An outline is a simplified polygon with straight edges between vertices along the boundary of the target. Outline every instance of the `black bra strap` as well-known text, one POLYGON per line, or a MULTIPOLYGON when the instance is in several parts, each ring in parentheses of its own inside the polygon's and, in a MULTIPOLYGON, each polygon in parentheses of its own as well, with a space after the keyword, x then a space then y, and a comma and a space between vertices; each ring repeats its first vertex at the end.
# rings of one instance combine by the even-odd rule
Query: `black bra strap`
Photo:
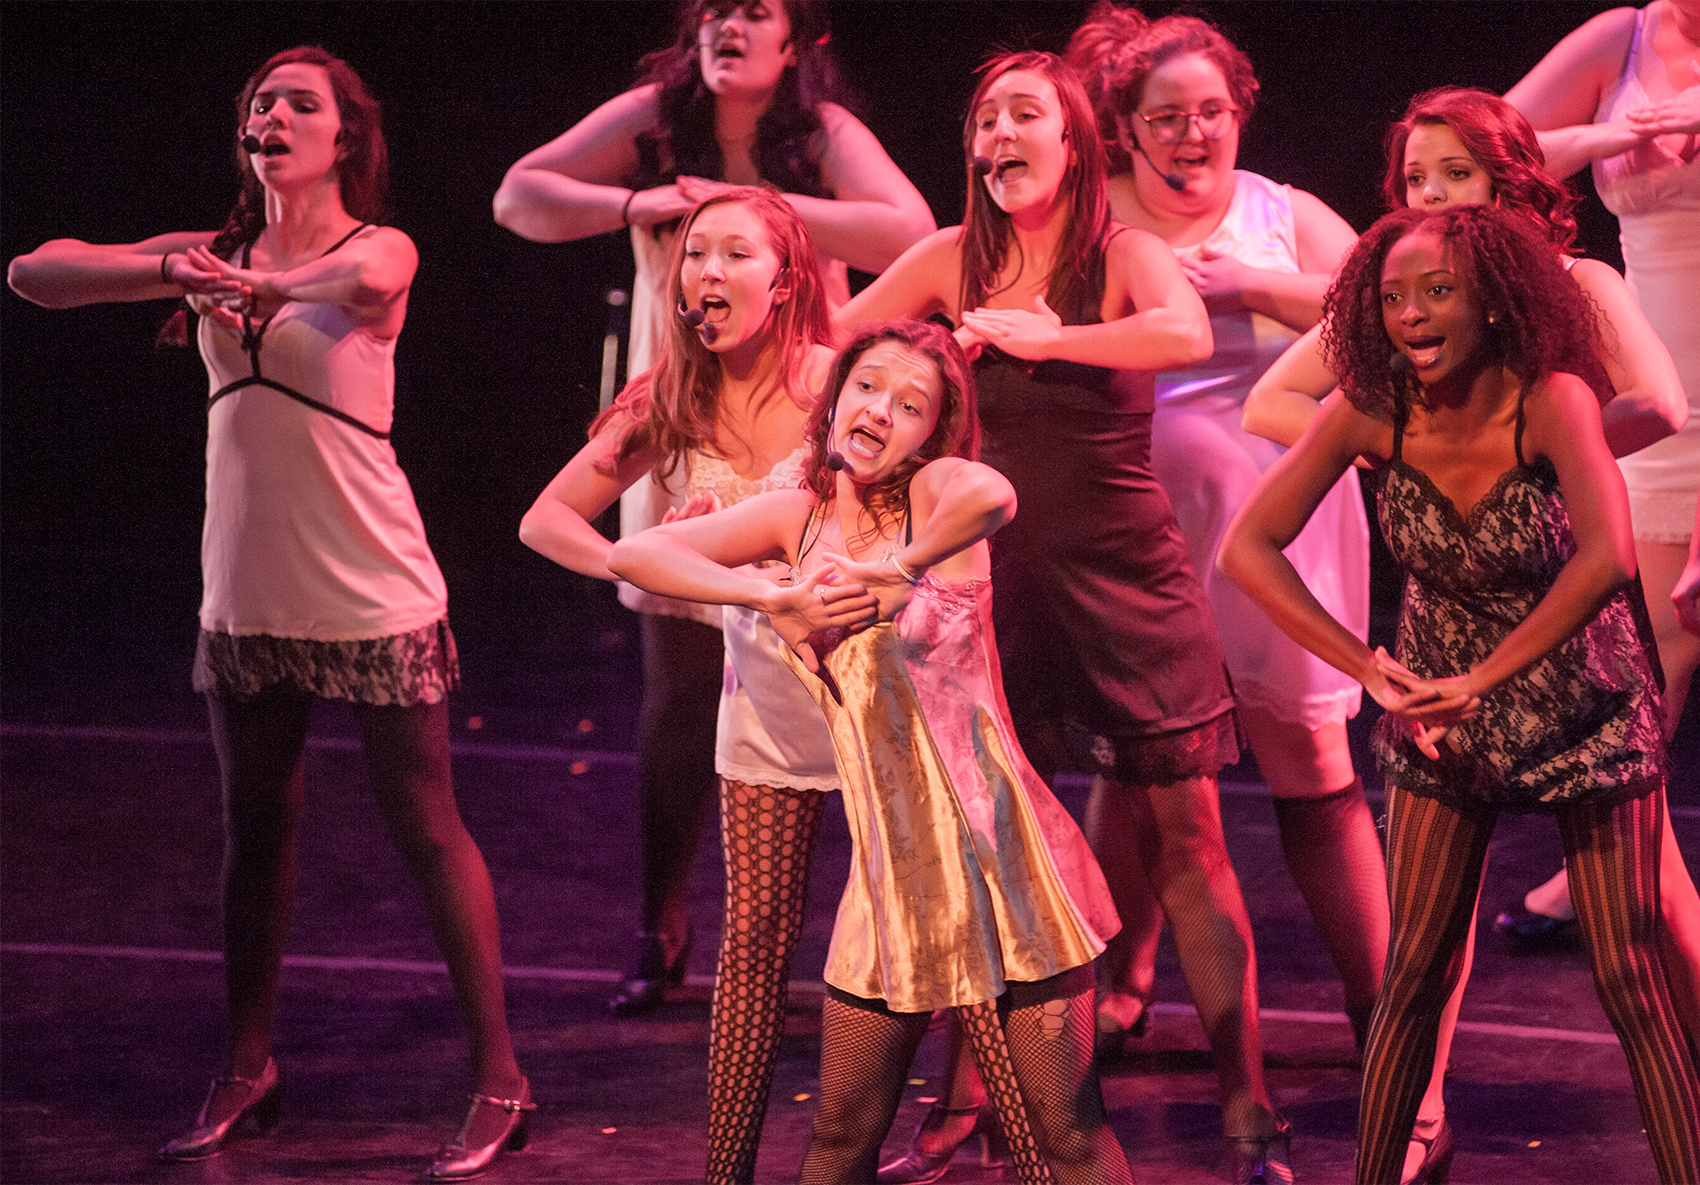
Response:
POLYGON ((1524 392, 1520 386, 1515 417, 1514 440, 1514 450, 1519 466, 1527 468, 1527 464, 1522 453, 1521 443, 1526 421, 1525 417, 1524 392))
MULTIPOLYGON (((251 356, 252 376, 231 381, 208 398, 208 411, 221 398, 245 387, 260 386, 275 390, 305 405, 330 416, 377 439, 388 440, 391 434, 373 428, 354 417, 334 407, 311 398, 263 376, 261 372, 260 351, 264 335, 276 312, 255 329, 247 312, 243 316, 242 349, 251 356)), ((362 223, 321 254, 320 259, 339 249, 371 224, 362 223)), ((251 265, 252 239, 242 246, 241 267, 246 271, 251 265)))
POLYGON ((390 433, 375 429, 354 417, 332 406, 304 395, 270 379, 257 375, 239 379, 227 384, 208 398, 209 411, 216 402, 225 396, 246 387, 259 386, 274 390, 302 404, 336 419, 376 439, 389 440, 390 433))

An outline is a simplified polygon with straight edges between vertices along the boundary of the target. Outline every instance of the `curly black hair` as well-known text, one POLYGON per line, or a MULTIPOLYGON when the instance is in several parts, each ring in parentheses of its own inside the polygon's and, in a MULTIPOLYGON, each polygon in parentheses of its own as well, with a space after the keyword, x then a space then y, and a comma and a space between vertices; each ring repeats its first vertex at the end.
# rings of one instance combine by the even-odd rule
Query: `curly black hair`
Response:
POLYGON ((1525 392, 1552 373, 1574 373, 1592 388, 1602 405, 1615 394, 1601 362, 1600 320, 1595 307, 1527 217, 1487 205, 1467 205, 1436 211, 1402 208, 1383 216, 1358 240, 1325 297, 1322 345, 1326 361, 1339 380, 1347 399, 1363 413, 1387 422, 1403 423, 1412 401, 1422 401, 1421 387, 1412 374, 1397 375, 1391 361, 1393 350, 1382 316, 1381 287, 1384 264, 1395 243, 1420 229, 1435 229, 1453 250, 1454 269, 1468 285, 1485 318, 1484 335, 1496 359, 1515 375, 1525 392))

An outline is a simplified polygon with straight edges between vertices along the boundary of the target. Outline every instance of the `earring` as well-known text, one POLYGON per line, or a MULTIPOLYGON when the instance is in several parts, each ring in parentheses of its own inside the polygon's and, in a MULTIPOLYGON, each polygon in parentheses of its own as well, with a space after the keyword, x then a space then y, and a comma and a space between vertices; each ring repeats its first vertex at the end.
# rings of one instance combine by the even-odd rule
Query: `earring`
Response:
POLYGON ((1488 312, 1486 319, 1488 324, 1493 325, 1497 324, 1498 316, 1496 312, 1488 312))

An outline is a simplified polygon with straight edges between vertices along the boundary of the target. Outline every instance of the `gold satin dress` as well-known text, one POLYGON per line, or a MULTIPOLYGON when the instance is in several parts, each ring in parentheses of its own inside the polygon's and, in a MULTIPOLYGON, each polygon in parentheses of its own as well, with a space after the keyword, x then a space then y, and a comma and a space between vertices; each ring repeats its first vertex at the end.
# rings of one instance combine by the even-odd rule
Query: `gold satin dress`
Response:
POLYGON ((825 969, 826 982, 855 996, 882 999, 892 1011, 917 1012, 996 999, 1009 981, 1038 981, 1092 961, 1120 926, 1103 875, 1078 827, 1023 756, 1009 718, 992 631, 990 581, 944 581, 928 574, 895 620, 852 634, 830 631, 811 638, 823 671, 812 675, 786 646, 784 653, 826 715, 835 748, 855 856, 840 905, 825 969))

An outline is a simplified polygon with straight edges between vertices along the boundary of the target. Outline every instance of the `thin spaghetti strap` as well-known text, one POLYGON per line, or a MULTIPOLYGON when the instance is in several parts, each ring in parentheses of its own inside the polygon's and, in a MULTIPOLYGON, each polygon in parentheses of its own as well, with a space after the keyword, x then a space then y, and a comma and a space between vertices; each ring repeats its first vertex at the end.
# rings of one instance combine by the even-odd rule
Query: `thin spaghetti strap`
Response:
POLYGON ((354 237, 373 224, 362 223, 321 254, 321 258, 332 253, 348 242, 354 237))
POLYGON ((1518 465, 1526 469, 1527 463, 1522 452, 1521 443, 1526 421, 1525 417, 1524 390, 1520 386, 1515 416, 1514 435, 1514 450, 1518 465))
POLYGON ((825 516, 824 511, 825 503, 817 501, 811 505, 800 539, 796 561, 793 565, 793 577, 800 575, 802 563, 805 557, 819 538, 820 530, 824 529, 825 516), (820 527, 816 528, 813 538, 810 537, 810 529, 815 526, 816 509, 822 510, 820 527))

